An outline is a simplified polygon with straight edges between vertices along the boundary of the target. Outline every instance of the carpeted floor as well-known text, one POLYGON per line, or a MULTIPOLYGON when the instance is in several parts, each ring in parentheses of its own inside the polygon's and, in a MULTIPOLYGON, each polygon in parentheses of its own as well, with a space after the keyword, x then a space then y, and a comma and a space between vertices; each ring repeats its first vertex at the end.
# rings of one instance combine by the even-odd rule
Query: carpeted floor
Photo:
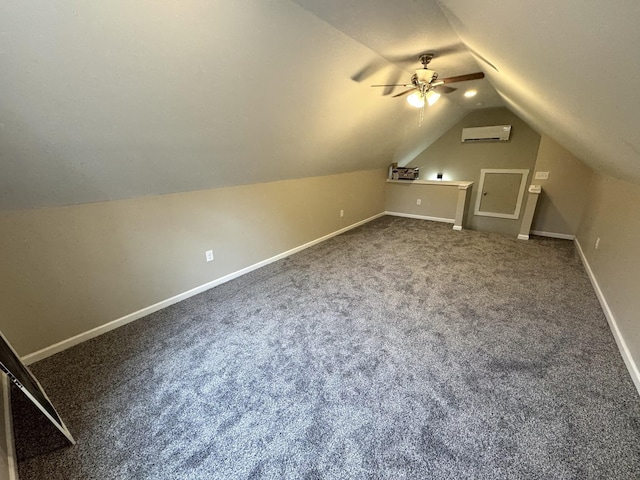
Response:
POLYGON ((18 463, 21 479, 395 479, 640 479, 640 399, 630 379, 572 242, 538 238, 526 242, 494 234, 452 230, 450 225, 393 217, 387 216, 31 366, 77 440, 77 446, 25 458, 18 463))

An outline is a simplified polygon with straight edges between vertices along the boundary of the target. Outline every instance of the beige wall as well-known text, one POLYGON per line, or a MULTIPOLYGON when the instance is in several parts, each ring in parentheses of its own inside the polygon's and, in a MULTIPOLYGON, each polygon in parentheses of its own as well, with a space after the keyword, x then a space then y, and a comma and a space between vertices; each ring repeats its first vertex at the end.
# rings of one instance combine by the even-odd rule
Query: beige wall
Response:
POLYGON ((544 171, 549 172, 549 178, 545 180, 532 180, 532 183, 541 185, 542 191, 538 203, 531 230, 537 231, 570 235, 576 234, 587 203, 589 192, 589 185, 593 171, 572 154, 547 135, 542 135, 539 148, 535 167, 535 171, 544 171))
MULTIPOLYGON (((409 163, 409 166, 420 167, 420 178, 426 180, 434 180, 437 173, 443 173, 445 180, 474 181, 468 216, 467 227, 472 229, 518 235, 522 216, 516 220, 478 216, 473 215, 480 178, 480 172, 482 168, 501 169, 530 169, 528 184, 530 184, 536 160, 540 135, 514 114, 505 108, 493 108, 473 111, 409 163), (485 126, 507 124, 512 125, 511 139, 506 142, 461 143, 461 129, 467 127, 485 126)), ((526 195, 520 211, 526 206, 526 195)))
POLYGON ((640 216, 638 212, 640 205, 640 186, 600 175, 594 175, 590 188, 590 199, 581 224, 578 230, 577 238, 611 310, 622 335, 636 364, 640 365, 640 216), (596 238, 600 238, 599 249, 595 248, 596 238))
POLYGON ((410 182, 404 183, 387 183, 385 205, 386 211, 391 212, 424 216, 453 220, 455 217, 458 194, 458 185, 441 185, 417 184, 410 182), (421 205, 417 205, 417 199, 421 199, 421 205))
POLYGON ((21 355, 28 354, 296 247, 384 211, 384 194, 386 170, 372 170, 353 173, 116 201, 37 210, 0 212, 0 251, 4 252, 0 260, 0 302, 0 328, 21 355), (214 262, 205 263, 205 250, 214 250, 214 262), (344 218, 339 217, 339 209, 344 209, 344 218))

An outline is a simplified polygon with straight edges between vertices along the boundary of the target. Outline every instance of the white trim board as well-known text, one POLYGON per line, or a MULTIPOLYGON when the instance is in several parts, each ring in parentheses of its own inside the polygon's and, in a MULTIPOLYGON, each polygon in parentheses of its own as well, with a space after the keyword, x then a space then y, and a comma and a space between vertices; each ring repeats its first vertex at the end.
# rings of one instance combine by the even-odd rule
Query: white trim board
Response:
POLYGON ((606 299, 590 266, 579 242, 575 237, 574 242, 576 246, 583 264, 600 303, 617 345, 620 353, 639 394, 640 394, 640 372, 619 329, 614 315, 610 308, 606 299))
POLYGON ((542 231, 532 230, 530 232, 531 235, 554 238, 569 240, 573 240, 575 239, 575 235, 559 233, 542 231))
POLYGON ((415 219, 419 219, 447 223, 451 223, 451 224, 455 223, 455 219, 436 217, 427 216, 412 214, 407 214, 398 212, 394 212, 386 211, 385 213, 386 215, 402 217, 415 219))
POLYGON ((376 219, 385 215, 385 211, 328 234, 304 244, 254 264, 211 281, 207 283, 119 318, 32 353, 22 357, 22 361, 27 365, 31 364, 105 333, 174 304, 234 279, 252 271, 289 256, 376 219))
POLYGON ((474 215, 511 219, 517 219, 520 217, 522 204, 527 181, 529 173, 529 169, 481 169, 481 173, 475 206, 474 207, 474 215), (483 196, 487 194, 484 191, 484 184, 487 174, 493 175, 500 174, 517 174, 521 175, 521 181, 515 207, 513 213, 509 214, 480 210, 483 196))
POLYGON ((4 435, 3 446, 6 450, 6 462, 8 471, 4 471, 0 472, 0 478, 5 478, 9 480, 18 480, 16 456, 14 442, 14 437, 12 417, 10 393, 10 383, 8 378, 5 374, 0 374, 0 385, 3 409, 4 429, 4 435))

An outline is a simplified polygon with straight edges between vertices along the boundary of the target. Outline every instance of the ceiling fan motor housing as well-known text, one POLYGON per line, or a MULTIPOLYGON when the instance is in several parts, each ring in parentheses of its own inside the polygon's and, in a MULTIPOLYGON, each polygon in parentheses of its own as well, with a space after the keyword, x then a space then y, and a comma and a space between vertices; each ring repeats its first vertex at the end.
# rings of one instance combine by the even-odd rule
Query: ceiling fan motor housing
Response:
POLYGON ((422 68, 424 69, 419 69, 415 71, 418 81, 426 83, 429 83, 437 77, 437 73, 435 71, 422 68))

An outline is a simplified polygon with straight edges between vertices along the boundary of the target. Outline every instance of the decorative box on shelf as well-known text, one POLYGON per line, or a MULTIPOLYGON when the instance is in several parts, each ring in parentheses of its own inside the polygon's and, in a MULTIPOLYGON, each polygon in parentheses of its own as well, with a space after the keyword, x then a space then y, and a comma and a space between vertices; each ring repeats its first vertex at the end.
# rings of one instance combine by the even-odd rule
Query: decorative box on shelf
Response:
POLYGON ((406 167, 394 167, 391 172, 392 174, 391 179, 396 180, 417 180, 419 177, 419 167, 414 168, 406 167))

